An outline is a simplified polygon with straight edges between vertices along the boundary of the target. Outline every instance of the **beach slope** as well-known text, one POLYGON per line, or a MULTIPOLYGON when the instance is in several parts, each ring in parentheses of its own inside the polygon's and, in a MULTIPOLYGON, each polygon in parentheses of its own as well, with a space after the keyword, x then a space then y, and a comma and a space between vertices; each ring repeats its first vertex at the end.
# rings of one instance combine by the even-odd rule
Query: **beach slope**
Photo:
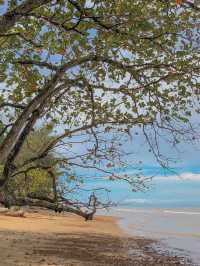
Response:
POLYGON ((151 240, 140 238, 133 238, 124 234, 119 227, 116 219, 112 217, 102 216, 96 216, 93 221, 85 221, 81 218, 77 216, 69 214, 61 214, 57 215, 44 211, 37 212, 27 212, 24 217, 16 217, 8 216, 4 214, 0 214, 0 265, 5 266, 59 266, 96 266, 105 265, 109 266, 114 265, 122 266, 137 265, 187 265, 183 259, 162 254, 158 254, 150 248, 151 240))

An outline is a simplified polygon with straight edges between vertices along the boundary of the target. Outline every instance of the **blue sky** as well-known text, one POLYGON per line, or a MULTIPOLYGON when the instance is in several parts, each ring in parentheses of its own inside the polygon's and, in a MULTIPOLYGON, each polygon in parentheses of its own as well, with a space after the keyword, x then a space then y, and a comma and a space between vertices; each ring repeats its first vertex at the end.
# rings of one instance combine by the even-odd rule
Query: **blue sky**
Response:
MULTIPOLYGON (((194 143, 188 142, 188 143, 183 141, 179 143, 176 147, 176 149, 171 146, 167 142, 162 140, 160 144, 160 147, 161 153, 167 157, 172 158, 176 160, 176 163, 171 163, 170 165, 174 167, 178 167, 181 166, 185 167, 192 166, 199 166, 199 170, 200 168, 200 144, 198 140, 197 139, 194 143)), ((149 147, 145 141, 145 137, 141 134, 137 135, 133 134, 133 139, 129 141, 131 142, 124 143, 124 149, 133 153, 133 155, 129 158, 133 158, 133 162, 136 158, 137 161, 142 161, 144 165, 153 165, 158 166, 158 164, 152 152, 149 151, 149 147)), ((193 122, 194 124, 197 123, 197 117, 193 122)))
MULTIPOLYGON (((168 157, 172 157, 172 156, 177 158, 177 166, 192 166, 192 165, 200 167, 200 146, 198 142, 194 144, 188 143, 181 143, 178 145, 179 151, 178 153, 175 149, 171 148, 168 143, 164 142, 162 142, 161 149, 162 149, 162 153, 168 157)), ((133 160, 141 161, 145 164, 150 165, 157 165, 155 158, 152 153, 153 152, 148 152, 149 148, 145 142, 144 138, 143 136, 139 134, 138 136, 134 136, 133 140, 128 143, 124 143, 124 149, 128 151, 133 152, 132 156, 133 160)), ((6 9, 7 3, 7 1, 4 1, 4 5, 0 5, 0 14, 4 13, 6 9)), ((198 119, 196 118, 193 123, 197 123, 198 119)))

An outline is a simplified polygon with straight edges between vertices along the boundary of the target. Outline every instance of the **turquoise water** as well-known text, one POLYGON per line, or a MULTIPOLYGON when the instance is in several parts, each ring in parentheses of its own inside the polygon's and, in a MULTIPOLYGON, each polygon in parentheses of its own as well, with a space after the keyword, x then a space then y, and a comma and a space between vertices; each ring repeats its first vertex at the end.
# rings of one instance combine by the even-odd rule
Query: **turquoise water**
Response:
MULTIPOLYGON (((101 211, 98 213, 120 217, 119 223, 124 230, 131 235, 136 236, 140 236, 159 240, 158 249, 171 252, 181 256, 191 258, 195 265, 200 265, 200 257, 199 253, 200 247, 200 167, 196 166, 191 167, 177 167, 172 170, 164 170, 159 167, 144 166, 143 171, 144 178, 154 176, 152 180, 148 184, 149 188, 144 192, 133 192, 130 186, 125 182, 113 181, 107 180, 103 174, 96 173, 91 171, 79 172, 79 176, 87 177, 85 182, 82 186, 82 190, 77 191, 77 195, 72 194, 73 197, 84 200, 87 200, 89 194, 92 189, 106 188, 110 191, 109 193, 101 189, 95 192, 100 201, 111 202, 117 205, 107 211, 101 211)), ((130 176, 135 176, 135 168, 130 167, 124 170, 119 168, 114 171, 116 175, 126 174, 130 176)))
MULTIPOLYGON (((169 170, 162 169, 161 167, 155 167, 145 166, 143 169, 143 175, 146 177, 154 176, 152 180, 147 184, 149 188, 144 192, 139 191, 134 193, 131 186, 125 182, 119 181, 111 181, 106 179, 102 174, 91 172, 81 172, 82 176, 87 176, 86 182, 81 186, 85 190, 102 188, 102 190, 95 191, 97 195, 103 202, 110 201, 118 206, 126 208, 140 208, 138 207, 147 208, 200 208, 200 167, 196 166, 190 167, 179 167, 169 170), (109 193, 103 190, 103 188, 109 189, 109 193)), ((119 168, 114 170, 117 175, 126 174, 134 176, 135 172, 134 168, 129 167, 124 170, 119 168)), ((77 197, 80 199, 86 200, 90 191, 84 191, 79 191, 77 197)))

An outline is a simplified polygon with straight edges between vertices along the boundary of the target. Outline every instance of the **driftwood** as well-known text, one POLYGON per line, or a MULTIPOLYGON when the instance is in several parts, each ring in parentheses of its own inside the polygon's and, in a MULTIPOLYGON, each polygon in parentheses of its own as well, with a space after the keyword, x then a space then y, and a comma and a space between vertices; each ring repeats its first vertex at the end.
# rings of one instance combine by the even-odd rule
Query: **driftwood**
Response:
MULTIPOLYGON (((42 199, 27 197, 19 198, 10 199, 9 206, 18 206, 23 207, 21 206, 41 207, 47 209, 52 210, 56 212, 68 212, 73 213, 82 217, 85 218, 86 222, 88 220, 92 220, 94 215, 96 211, 96 208, 89 210, 83 211, 80 207, 71 205, 71 206, 64 202, 59 203, 54 201, 47 198, 45 199, 47 200, 42 199)), ((5 206, 7 206, 7 203, 3 197, 0 197, 0 203, 4 205, 5 206)))
POLYGON ((4 215, 14 217, 21 217, 25 218, 25 214, 24 211, 21 210, 17 211, 8 210, 8 211, 4 213, 4 215))
POLYGON ((9 209, 7 208, 0 208, 0 214, 7 215, 5 216, 20 217, 25 217, 25 214, 23 210, 17 210, 14 208, 9 209))

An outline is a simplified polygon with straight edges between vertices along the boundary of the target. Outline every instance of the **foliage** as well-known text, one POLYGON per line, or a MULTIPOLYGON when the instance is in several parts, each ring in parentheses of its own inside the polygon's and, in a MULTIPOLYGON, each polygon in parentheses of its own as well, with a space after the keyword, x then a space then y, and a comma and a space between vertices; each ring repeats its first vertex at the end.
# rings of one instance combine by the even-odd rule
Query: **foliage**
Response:
POLYGON ((49 176, 47 172, 47 171, 37 169, 30 171, 27 177, 25 179, 24 175, 18 175, 15 179, 15 180, 10 181, 9 186, 9 192, 14 192, 17 197, 26 197, 30 195, 33 195, 39 197, 52 195, 52 181, 49 176))
MULTIPOLYGON (((54 173, 56 180, 59 173, 54 165, 54 159, 53 154, 50 154, 43 159, 41 158, 34 162, 27 163, 24 167, 20 167, 20 171, 14 171, 13 176, 14 174, 15 178, 10 180, 8 187, 9 191, 15 194, 15 196, 23 197, 27 197, 28 195, 32 195, 40 197, 48 197, 53 198, 53 181, 51 177, 48 172, 49 168, 54 173)), ((30 133, 17 157, 15 163, 17 169, 19 165, 24 165, 24 162, 37 155, 40 151, 41 147, 47 145, 55 137, 51 135, 51 130, 47 126, 43 126, 43 127, 36 130, 30 133)))
POLYGON ((23 171, 30 163, 21 166, 19 162, 27 156, 23 151, 23 144, 27 138, 31 141, 31 132, 37 125, 45 120, 57 131, 56 138, 38 150, 29 150, 27 158, 34 164, 40 159, 47 160, 52 151, 60 153, 56 160, 56 166, 70 172, 73 167, 90 168, 102 171, 113 179, 125 179, 138 190, 143 182, 137 177, 117 176, 111 172, 115 164, 122 164, 122 144, 132 133, 132 129, 140 127, 151 150, 162 165, 166 165, 159 149, 159 139, 166 131, 172 145, 178 144, 180 136, 190 133, 190 119, 192 112, 199 111, 198 102, 200 93, 199 86, 199 30, 198 26, 200 8, 195 2, 177 1, 117 0, 113 1, 101 0, 68 0, 54 1, 35 0, 13 1, 9 0, 5 13, 0 16, 0 79, 2 86, 0 93, 0 108, 3 112, 5 123, 10 126, 5 132, 0 148, 0 160, 4 167, 0 183, 2 187, 18 171, 23 171))

